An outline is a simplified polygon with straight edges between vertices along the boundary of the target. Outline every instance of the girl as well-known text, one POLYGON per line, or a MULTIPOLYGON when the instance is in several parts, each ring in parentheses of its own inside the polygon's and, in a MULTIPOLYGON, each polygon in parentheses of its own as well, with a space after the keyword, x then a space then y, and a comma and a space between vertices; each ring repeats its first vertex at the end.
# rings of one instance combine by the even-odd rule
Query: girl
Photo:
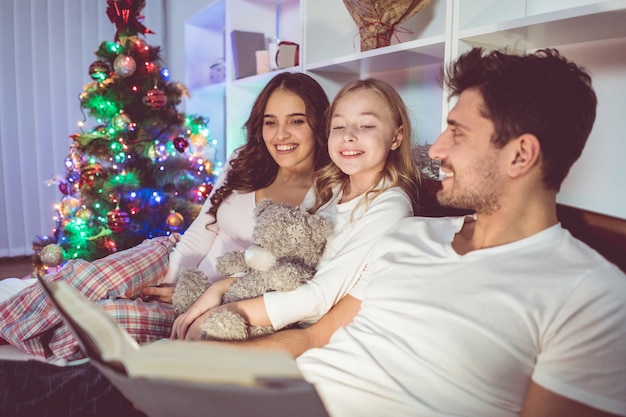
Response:
MULTIPOLYGON (((329 103, 321 86, 312 78, 303 74, 281 73, 272 79, 261 92, 254 103, 246 125, 247 143, 235 152, 216 184, 200 215, 193 222, 170 254, 175 239, 161 238, 151 239, 135 247, 93 262, 73 261, 46 280, 66 280, 106 310, 140 343, 168 337, 175 316, 171 304, 171 297, 178 273, 183 267, 197 267, 205 272, 211 283, 221 278, 214 269, 214 259, 226 252, 246 248, 251 242, 254 204, 262 198, 299 206, 313 183, 314 170, 326 164, 328 157, 323 119, 329 103)), ((30 353, 55 360, 71 360, 83 356, 68 328, 60 325, 60 320, 39 285, 32 285, 0 304, 0 335, 10 343, 30 353)))
MULTIPOLYGON (((251 325, 272 325, 276 330, 295 322, 309 323, 318 319, 346 294, 357 280, 367 253, 376 239, 398 220, 418 212, 418 189, 419 175, 411 158, 410 149, 411 127, 406 107, 395 89, 381 80, 368 79, 349 83, 339 92, 330 108, 328 149, 332 162, 317 173, 315 185, 315 201, 310 211, 322 214, 333 222, 335 230, 329 241, 315 277, 309 282, 296 290, 287 292, 268 292, 263 297, 231 303, 217 308, 226 308, 243 315, 251 325)), ((199 339, 200 326, 212 312, 211 308, 219 305, 223 292, 234 278, 228 278, 209 288, 188 311, 175 320, 171 338, 199 339)))

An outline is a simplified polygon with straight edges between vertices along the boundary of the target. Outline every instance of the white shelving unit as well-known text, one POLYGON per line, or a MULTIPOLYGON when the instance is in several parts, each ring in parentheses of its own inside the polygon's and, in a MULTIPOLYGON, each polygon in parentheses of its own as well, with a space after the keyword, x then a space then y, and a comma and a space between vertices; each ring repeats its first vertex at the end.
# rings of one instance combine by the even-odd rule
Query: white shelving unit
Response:
POLYGON ((186 80, 193 95, 186 109, 211 115, 213 137, 225 144, 223 158, 244 142, 242 127, 256 96, 276 71, 235 80, 230 33, 234 30, 261 32, 270 40, 275 38, 300 44, 300 65, 280 71, 303 71, 317 79, 332 99, 342 84, 357 78, 374 77, 384 79, 398 89, 410 109, 413 118, 415 143, 432 143, 444 126, 449 104, 439 81, 441 69, 471 47, 482 46, 488 49, 503 48, 518 51, 530 51, 547 47, 556 47, 567 57, 584 66, 591 72, 600 102, 596 124, 582 158, 575 164, 559 195, 561 203, 626 219, 626 195, 624 191, 626 143, 621 134, 626 106, 626 0, 509 0, 432 0, 428 6, 401 25, 390 46, 363 52, 359 51, 358 29, 341 0, 207 0, 207 6, 188 20, 185 26, 186 80), (225 81, 211 84, 208 67, 221 58, 227 67, 225 81))

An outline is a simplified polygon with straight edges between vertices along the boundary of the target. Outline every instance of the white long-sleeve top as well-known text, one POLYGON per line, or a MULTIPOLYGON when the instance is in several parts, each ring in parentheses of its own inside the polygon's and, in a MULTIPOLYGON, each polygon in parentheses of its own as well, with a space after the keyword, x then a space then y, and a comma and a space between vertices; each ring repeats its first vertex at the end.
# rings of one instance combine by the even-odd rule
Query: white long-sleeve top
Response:
MULTIPOLYGON (((209 284, 223 278, 215 269, 216 258, 230 251, 245 250, 252 242, 252 233, 254 225, 255 192, 242 193, 235 191, 219 207, 216 216, 218 222, 212 223, 214 217, 206 213, 211 206, 210 197, 205 202, 200 213, 185 232, 170 255, 168 271, 164 283, 175 283, 179 272, 185 268, 197 268, 207 275, 209 284)), ((218 178, 214 187, 214 191, 223 185, 230 165, 226 163, 224 169, 218 178)))
MULTIPOLYGON (((200 213, 185 232, 170 255, 168 271, 163 283, 176 283, 179 272, 185 268, 197 268, 206 274, 209 284, 213 283, 224 277, 217 272, 215 268, 217 258, 231 251, 242 251, 248 248, 252 243, 252 235, 256 219, 254 215, 254 210, 256 206, 256 196, 254 191, 246 193, 235 191, 219 206, 216 214, 217 222, 212 222, 213 216, 206 214, 212 205, 210 201, 212 194, 207 199, 202 208, 200 213)), ((232 155, 229 159, 214 186, 214 191, 223 185, 230 165, 230 160, 236 156, 232 155)), ((311 188, 302 204, 303 210, 312 203, 313 193, 311 188)))
POLYGON ((400 187, 392 187, 379 195, 367 205, 359 204, 365 195, 340 205, 341 193, 336 193, 335 197, 317 212, 333 222, 334 231, 329 239, 324 253, 318 265, 315 277, 309 282, 293 291, 279 292, 269 292, 264 295, 265 307, 274 329, 279 329, 294 322, 310 323, 316 321, 344 296, 355 284, 363 267, 368 252, 380 236, 401 218, 412 216, 412 207, 410 199, 400 187))

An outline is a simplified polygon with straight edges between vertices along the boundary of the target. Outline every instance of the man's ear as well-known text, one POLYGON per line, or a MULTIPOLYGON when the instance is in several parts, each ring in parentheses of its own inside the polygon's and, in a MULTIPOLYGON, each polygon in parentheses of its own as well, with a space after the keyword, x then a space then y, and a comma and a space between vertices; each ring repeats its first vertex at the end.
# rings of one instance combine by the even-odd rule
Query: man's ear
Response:
POLYGON ((397 130, 395 134, 394 138, 391 144, 391 150, 395 150, 398 149, 402 142, 404 138, 403 137, 403 126, 400 126, 397 130))
POLYGON ((509 174, 512 177, 516 177, 527 173, 534 167, 538 165, 541 157, 541 147, 538 138, 532 134, 523 134, 517 138, 511 141, 506 147, 511 147, 506 151, 510 152, 510 160, 508 168, 509 174))

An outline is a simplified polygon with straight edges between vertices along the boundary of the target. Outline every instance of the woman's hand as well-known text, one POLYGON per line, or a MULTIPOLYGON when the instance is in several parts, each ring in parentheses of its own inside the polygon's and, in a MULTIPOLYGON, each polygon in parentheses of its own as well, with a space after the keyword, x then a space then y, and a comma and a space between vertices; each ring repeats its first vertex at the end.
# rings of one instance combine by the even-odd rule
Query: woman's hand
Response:
POLYGON ((140 295, 143 301, 158 301, 158 302, 171 304, 174 291, 174 284, 166 285, 148 286, 141 289, 140 295))

